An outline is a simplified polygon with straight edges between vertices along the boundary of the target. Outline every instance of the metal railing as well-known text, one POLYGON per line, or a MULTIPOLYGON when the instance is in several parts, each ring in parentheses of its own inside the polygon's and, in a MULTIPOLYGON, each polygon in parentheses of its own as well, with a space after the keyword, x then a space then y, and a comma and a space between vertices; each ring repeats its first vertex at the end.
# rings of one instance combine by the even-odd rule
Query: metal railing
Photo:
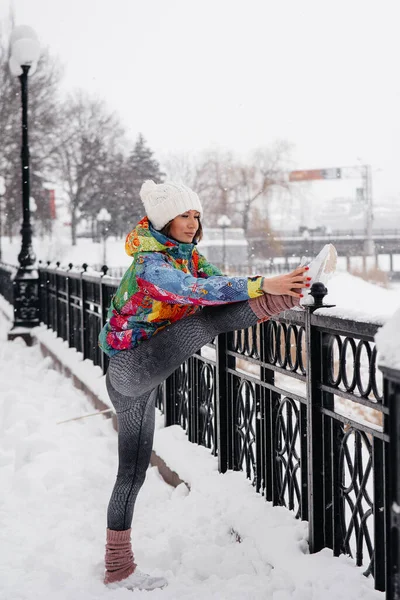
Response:
MULTIPOLYGON (((400 489, 397 474, 400 457, 400 373, 386 371, 384 379, 377 367, 377 353, 374 338, 380 324, 362 323, 316 314, 310 308, 304 312, 287 311, 280 317, 246 330, 221 335, 180 366, 158 389, 157 405, 164 414, 166 425, 181 424, 191 441, 206 446, 217 457, 220 473, 229 469, 242 470, 266 500, 295 512, 296 517, 308 521, 310 552, 316 552, 325 547, 331 548, 335 557, 343 553, 351 556, 367 575, 374 576, 376 590, 386 590, 387 599, 399 598, 400 536, 400 489)), ((108 276, 106 267, 101 273, 89 273, 85 264, 82 269, 64 269, 48 264, 39 268, 41 321, 106 373, 108 359, 98 348, 98 335, 105 322, 107 309, 120 281, 108 276)), ((7 276, 0 267, 0 285, 7 281, 7 276)), ((4 296, 7 292, 7 283, 0 291, 4 296)))
POLYGON ((0 263, 0 292, 3 297, 11 304, 13 304, 13 280, 15 275, 17 271, 17 267, 6 263, 0 263))
POLYGON ((108 366, 108 358, 100 349, 98 343, 98 336, 106 321, 108 308, 112 297, 118 287, 120 279, 107 276, 107 266, 101 272, 87 271, 88 266, 85 262, 80 269, 74 268, 71 263, 68 269, 60 268, 59 263, 53 264, 49 263, 45 266, 40 264, 39 275, 40 320, 50 328, 57 332, 58 336, 67 341, 69 346, 75 349, 83 354, 83 359, 91 359, 96 366, 100 366, 105 374, 108 366))

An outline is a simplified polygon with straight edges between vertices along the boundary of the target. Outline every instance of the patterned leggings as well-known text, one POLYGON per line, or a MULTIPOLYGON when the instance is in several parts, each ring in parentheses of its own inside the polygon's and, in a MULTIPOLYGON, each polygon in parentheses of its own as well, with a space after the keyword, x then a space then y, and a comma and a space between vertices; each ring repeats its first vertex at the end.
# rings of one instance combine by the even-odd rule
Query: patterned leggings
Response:
MULTIPOLYGON (((251 302, 245 301, 227 305, 208 307, 167 327, 149 340, 130 350, 121 351, 111 358, 106 380, 109 395, 117 413, 119 465, 116 481, 108 507, 107 524, 109 529, 123 531, 131 527, 135 502, 139 491, 144 482, 151 455, 154 431, 156 388, 188 358, 219 334, 247 328, 255 324, 260 320, 251 307, 251 302)), ((289 308, 294 304, 290 302, 285 308, 289 308)))

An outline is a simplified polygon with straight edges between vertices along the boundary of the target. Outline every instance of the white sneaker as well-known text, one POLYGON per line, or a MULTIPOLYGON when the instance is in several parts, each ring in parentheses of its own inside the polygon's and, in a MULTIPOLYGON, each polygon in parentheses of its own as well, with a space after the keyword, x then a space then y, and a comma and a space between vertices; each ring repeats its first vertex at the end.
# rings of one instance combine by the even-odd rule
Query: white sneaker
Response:
POLYGON ((137 589, 142 590, 152 590, 165 587, 168 583, 164 577, 159 577, 151 576, 142 572, 137 567, 132 574, 126 578, 120 581, 106 584, 109 588, 113 589, 124 588, 133 591, 137 589))
MULTIPOLYGON (((337 252, 335 247, 331 244, 326 244, 319 253, 309 264, 309 269, 307 276, 311 278, 310 284, 313 284, 317 282, 321 282, 325 285, 336 270, 337 258, 337 252)), ((301 293, 305 296, 300 301, 300 306, 314 305, 314 300, 310 293, 310 288, 303 288, 301 293)), ((303 258, 300 265, 307 265, 307 261, 303 258)))

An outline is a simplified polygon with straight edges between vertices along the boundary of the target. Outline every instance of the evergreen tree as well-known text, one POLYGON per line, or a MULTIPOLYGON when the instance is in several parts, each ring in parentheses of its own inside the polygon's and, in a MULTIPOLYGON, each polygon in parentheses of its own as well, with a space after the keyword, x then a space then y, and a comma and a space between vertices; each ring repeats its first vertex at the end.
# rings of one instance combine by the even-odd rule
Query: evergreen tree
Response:
MULTIPOLYGON (((127 233, 144 215, 144 210, 139 194, 141 186, 144 180, 151 179, 158 183, 162 181, 164 176, 160 169, 159 163, 153 158, 153 153, 146 144, 144 137, 140 134, 131 153, 126 157, 121 150, 113 152, 110 147, 101 157, 98 153, 95 168, 91 169, 90 179, 79 207, 81 217, 91 220, 94 225, 92 230, 96 231, 96 216, 102 207, 106 207, 112 218, 109 227, 109 234, 125 237, 127 233)), ((84 157, 88 156, 87 150, 84 157)))
POLYGON ((157 183, 161 183, 164 179, 165 175, 160 169, 160 165, 154 157, 153 151, 148 147, 142 134, 139 134, 133 150, 128 159, 126 165, 126 192, 125 201, 121 207, 121 217, 123 214, 123 222, 129 222, 134 224, 144 216, 144 209, 139 194, 142 183, 147 179, 151 179, 157 183))
POLYGON ((127 186, 125 181, 126 167, 126 156, 121 152, 107 153, 100 167, 96 169, 96 173, 91 177, 91 188, 88 192, 81 206, 81 215, 93 223, 92 229, 95 233, 97 230, 97 216, 101 208, 106 207, 112 218, 108 228, 110 233, 117 236, 126 235, 126 224, 124 221, 124 215, 128 213, 130 203, 127 199, 127 186))

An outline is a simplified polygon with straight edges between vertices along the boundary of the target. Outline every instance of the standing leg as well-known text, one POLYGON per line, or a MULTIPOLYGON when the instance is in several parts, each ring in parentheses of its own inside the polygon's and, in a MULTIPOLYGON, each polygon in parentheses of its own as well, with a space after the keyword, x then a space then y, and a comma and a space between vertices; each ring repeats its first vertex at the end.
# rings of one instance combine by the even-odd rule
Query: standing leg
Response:
POLYGON ((131 525, 134 507, 138 493, 144 482, 151 455, 153 442, 155 419, 155 404, 156 390, 136 398, 125 398, 125 403, 130 407, 125 407, 121 412, 117 412, 118 426, 118 446, 119 464, 116 480, 109 504, 107 516, 107 525, 109 529, 118 530, 127 530, 131 525))
POLYGON ((108 507, 107 520, 107 540, 105 561, 106 565, 105 583, 114 583, 129 577, 135 570, 134 557, 131 546, 130 534, 134 507, 138 493, 144 482, 151 455, 154 431, 156 389, 133 399, 120 394, 113 389, 107 376, 106 380, 108 392, 117 412, 118 426, 118 443, 119 463, 117 477, 108 507))

